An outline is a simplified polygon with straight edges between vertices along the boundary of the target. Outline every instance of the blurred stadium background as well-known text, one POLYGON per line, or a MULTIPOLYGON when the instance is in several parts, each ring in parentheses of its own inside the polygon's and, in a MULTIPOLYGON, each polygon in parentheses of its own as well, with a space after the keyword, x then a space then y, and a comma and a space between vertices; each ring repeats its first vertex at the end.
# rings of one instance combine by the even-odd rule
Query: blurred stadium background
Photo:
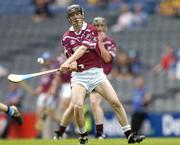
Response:
MULTIPOLYGON (((169 71, 161 71, 160 73, 153 75, 151 69, 160 62, 160 58, 165 51, 167 45, 172 47, 177 54, 180 49, 180 16, 177 11, 175 12, 167 12, 166 10, 170 9, 171 5, 166 4, 161 12, 159 9, 161 3, 165 2, 165 0, 116 0, 102 1, 102 3, 97 3, 97 0, 76 0, 60 1, 49 5, 50 10, 54 15, 44 20, 34 20, 32 18, 35 8, 31 0, 0 0, 0 65, 8 70, 9 73, 15 73, 22 74, 26 73, 37 72, 40 70, 40 65, 35 61, 43 52, 49 50, 55 57, 60 51, 60 40, 63 33, 69 26, 65 13, 66 5, 73 3, 80 3, 85 9, 86 21, 91 22, 92 18, 96 16, 101 16, 106 18, 109 27, 115 24, 120 14, 120 7, 126 3, 131 8, 137 2, 142 4, 144 9, 148 15, 147 22, 143 27, 115 32, 109 29, 109 33, 116 41, 118 48, 127 51, 133 50, 140 53, 142 63, 146 65, 146 68, 141 73, 145 80, 146 87, 152 94, 152 100, 148 108, 148 117, 144 123, 143 126, 142 132, 149 136, 180 136, 180 80, 176 74, 177 68, 173 67, 170 71, 174 73, 174 77, 169 77, 169 71)), ((23 114, 28 123, 22 127, 18 127, 19 135, 11 130, 9 137, 14 138, 14 137, 21 138, 27 137, 28 138, 35 137, 36 133, 33 128, 34 118, 34 108, 36 105, 36 98, 26 93, 23 102, 23 114), (27 117, 31 118, 29 121, 27 117)), ((120 79, 112 79, 111 81, 126 109, 130 118, 132 112, 132 97, 131 93, 133 88, 133 78, 128 80, 120 79)), ((115 119, 111 109, 105 102, 102 103, 105 113, 105 133, 111 137, 116 137, 122 134, 115 119)), ((8 81, 6 76, 1 78, 0 85, 0 99, 2 103, 6 99, 6 95, 8 91, 8 81)), ((33 78, 27 82, 35 88, 38 84, 38 78, 33 78)), ((0 127, 3 128, 3 119, 0 122, 0 127)), ((178 57, 176 64, 180 61, 178 57)), ((180 6, 176 8, 180 11, 180 6)), ((2 114, 0 118, 4 118, 2 114)))

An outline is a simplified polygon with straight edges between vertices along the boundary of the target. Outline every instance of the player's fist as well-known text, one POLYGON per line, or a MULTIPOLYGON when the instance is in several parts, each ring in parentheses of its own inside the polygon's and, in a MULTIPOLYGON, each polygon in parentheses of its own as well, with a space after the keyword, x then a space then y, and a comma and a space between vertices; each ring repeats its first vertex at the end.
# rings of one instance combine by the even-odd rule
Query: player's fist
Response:
POLYGON ((60 68, 60 71, 65 72, 69 71, 70 69, 70 64, 66 61, 60 66, 59 70, 60 68))
POLYGON ((98 38, 100 42, 103 42, 106 36, 107 35, 103 32, 99 32, 98 34, 98 38))
POLYGON ((77 71, 77 62, 75 60, 74 62, 70 64, 70 70, 73 71, 77 71))

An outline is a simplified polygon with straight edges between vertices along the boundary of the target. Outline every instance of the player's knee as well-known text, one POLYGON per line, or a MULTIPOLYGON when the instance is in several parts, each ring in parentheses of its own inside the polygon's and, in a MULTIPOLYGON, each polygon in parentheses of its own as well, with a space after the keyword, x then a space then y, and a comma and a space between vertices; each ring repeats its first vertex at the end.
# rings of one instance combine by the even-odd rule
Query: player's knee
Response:
POLYGON ((110 101, 111 106, 114 108, 114 109, 122 107, 121 106, 121 104, 119 100, 114 100, 116 99, 110 101))
POLYGON ((97 106, 98 102, 96 100, 92 99, 91 98, 90 103, 93 109, 93 106, 97 106))
POLYGON ((75 103, 77 104, 74 104, 73 109, 74 107, 74 111, 79 111, 77 110, 83 109, 83 104, 79 103, 75 103))

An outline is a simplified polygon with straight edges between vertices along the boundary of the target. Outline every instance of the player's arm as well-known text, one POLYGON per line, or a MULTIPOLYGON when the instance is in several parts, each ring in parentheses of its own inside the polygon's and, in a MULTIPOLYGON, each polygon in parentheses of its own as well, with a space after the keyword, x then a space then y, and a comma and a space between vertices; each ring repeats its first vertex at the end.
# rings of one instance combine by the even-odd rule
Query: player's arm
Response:
POLYGON ((56 74, 55 75, 52 81, 51 85, 48 90, 47 94, 49 95, 47 96, 55 96, 56 93, 59 85, 61 84, 61 80, 59 76, 61 74, 58 73, 56 74))
POLYGON ((41 85, 39 86, 33 91, 31 95, 34 96, 36 96, 40 94, 43 88, 41 85))
POLYGON ((4 112, 7 112, 8 110, 8 106, 2 103, 0 103, 0 110, 4 112))
POLYGON ((75 53, 71 55, 66 61, 66 62, 70 64, 75 61, 77 60, 84 55, 88 48, 86 46, 82 45, 74 52, 75 53))
POLYGON ((60 67, 61 72, 62 71, 66 71, 70 69, 71 62, 72 63, 74 62, 84 55, 88 48, 86 46, 82 45, 67 59, 60 67))
POLYGON ((102 58, 103 58, 104 62, 109 63, 112 59, 112 57, 108 50, 105 48, 103 40, 105 39, 105 33, 101 32, 98 34, 98 36, 99 42, 98 40, 98 45, 100 49, 102 58))

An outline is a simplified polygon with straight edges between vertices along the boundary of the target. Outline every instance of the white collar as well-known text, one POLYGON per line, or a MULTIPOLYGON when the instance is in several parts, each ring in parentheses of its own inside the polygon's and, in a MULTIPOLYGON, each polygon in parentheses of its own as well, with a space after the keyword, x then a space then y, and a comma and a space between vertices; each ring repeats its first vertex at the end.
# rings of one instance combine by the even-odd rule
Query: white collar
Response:
MULTIPOLYGON (((87 23, 85 22, 84 21, 81 29, 79 33, 83 30, 85 30, 87 27, 87 23)), ((72 25, 69 29, 69 31, 74 31, 74 29, 72 25)))

